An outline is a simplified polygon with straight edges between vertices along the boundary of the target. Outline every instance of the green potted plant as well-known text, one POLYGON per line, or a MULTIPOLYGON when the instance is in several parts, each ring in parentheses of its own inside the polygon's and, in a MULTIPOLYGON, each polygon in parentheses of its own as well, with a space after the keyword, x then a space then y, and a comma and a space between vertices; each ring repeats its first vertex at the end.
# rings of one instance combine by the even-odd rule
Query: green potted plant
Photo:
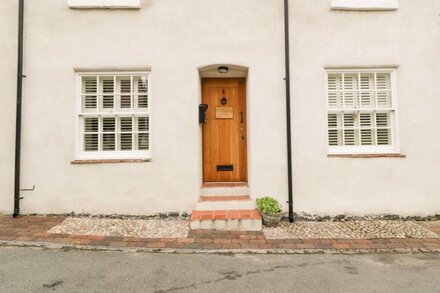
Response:
POLYGON ((263 222, 264 225, 268 227, 274 227, 278 226, 282 216, 282 211, 281 207, 279 203, 276 199, 269 197, 264 197, 256 199, 257 208, 260 212, 262 216, 263 222))

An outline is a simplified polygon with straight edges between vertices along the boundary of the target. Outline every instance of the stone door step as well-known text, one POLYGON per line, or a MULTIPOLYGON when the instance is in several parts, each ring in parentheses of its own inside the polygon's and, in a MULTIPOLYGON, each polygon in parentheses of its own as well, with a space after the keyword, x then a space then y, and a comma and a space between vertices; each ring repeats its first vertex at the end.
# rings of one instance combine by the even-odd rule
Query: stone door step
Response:
POLYGON ((249 187, 247 186, 238 186, 234 187, 202 187, 200 195, 203 196, 240 196, 249 195, 249 187))
POLYGON ((191 216, 190 227, 193 230, 213 230, 236 231, 262 231, 262 223, 260 214, 255 208, 255 203, 250 196, 248 184, 244 182, 209 182, 203 184, 200 194, 200 198, 191 216))
POLYGON ((249 195, 242 195, 236 196, 229 195, 225 196, 201 196, 194 210, 197 211, 215 211, 236 210, 255 210, 255 202, 251 199, 249 195))
POLYGON ((261 217, 258 211, 254 209, 243 209, 241 210, 195 210, 192 214, 190 224, 190 228, 193 230, 206 229, 210 230, 241 231, 262 231, 262 224, 261 217))
POLYGON ((204 184, 203 182, 202 188, 207 188, 224 187, 248 187, 248 184, 245 182, 205 182, 204 184))
POLYGON ((201 196, 199 202, 208 202, 227 201, 245 201, 250 200, 250 196, 248 195, 238 195, 240 196, 234 195, 230 195, 232 196, 201 196))
POLYGON ((250 210, 255 209, 255 203, 249 198, 250 199, 242 200, 236 200, 214 201, 202 201, 202 200, 198 202, 195 208, 196 211, 202 211, 209 210, 213 211, 230 210, 250 210))

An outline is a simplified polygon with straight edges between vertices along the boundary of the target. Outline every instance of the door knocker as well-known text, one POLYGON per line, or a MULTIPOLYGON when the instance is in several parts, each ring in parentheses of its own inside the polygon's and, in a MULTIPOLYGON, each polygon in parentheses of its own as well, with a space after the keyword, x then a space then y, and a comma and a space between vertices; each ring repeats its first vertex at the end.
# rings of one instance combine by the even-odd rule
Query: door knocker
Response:
POLYGON ((226 105, 227 103, 227 99, 224 95, 221 99, 221 103, 222 105, 226 105))

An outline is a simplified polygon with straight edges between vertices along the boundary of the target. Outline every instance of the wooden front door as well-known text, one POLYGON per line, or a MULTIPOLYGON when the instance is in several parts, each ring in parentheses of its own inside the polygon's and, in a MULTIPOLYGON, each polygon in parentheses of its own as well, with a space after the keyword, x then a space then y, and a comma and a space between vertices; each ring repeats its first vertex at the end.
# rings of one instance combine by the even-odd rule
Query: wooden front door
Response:
POLYGON ((204 182, 226 182, 247 181, 247 143, 246 120, 246 90, 245 79, 204 79, 202 82, 202 99, 203 103, 208 105, 207 118, 205 124, 203 124, 203 170, 204 182))

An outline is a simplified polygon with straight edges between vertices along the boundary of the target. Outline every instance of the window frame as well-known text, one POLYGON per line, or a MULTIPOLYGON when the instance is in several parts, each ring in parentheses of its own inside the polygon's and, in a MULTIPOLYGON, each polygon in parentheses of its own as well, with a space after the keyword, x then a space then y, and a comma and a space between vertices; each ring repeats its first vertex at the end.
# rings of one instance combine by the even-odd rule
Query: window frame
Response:
POLYGON ((370 11, 393 11, 399 9, 399 2, 396 0, 331 0, 331 9, 334 10, 370 11))
MULTIPOLYGON (((150 160, 152 157, 152 109, 151 80, 151 70, 145 70, 102 71, 96 70, 98 71, 76 71, 76 84, 75 103, 76 107, 75 114, 75 160, 118 160, 131 159, 150 160), (145 111, 133 112, 135 111, 125 112, 96 112, 84 113, 82 110, 82 77, 104 77, 106 76, 114 76, 118 77, 129 76, 147 76, 148 88, 147 94, 148 96, 148 107, 145 111), (82 119, 87 115, 101 117, 128 117, 126 116, 136 117, 146 115, 148 118, 149 127, 148 131, 149 139, 148 150, 114 151, 92 151, 94 152, 85 151, 83 145, 84 142, 83 131, 84 124, 82 119)), ((97 100, 97 107, 99 107, 99 103, 97 100)), ((99 88, 99 81, 96 86, 99 88)))
POLYGON ((72 9, 140 9, 141 7, 140 0, 68 0, 68 7, 72 9))
POLYGON ((399 126, 398 113, 397 73, 397 68, 392 68, 373 67, 369 68, 325 68, 325 94, 326 112, 325 116, 326 128, 326 133, 327 155, 358 155, 381 154, 400 154, 399 126), (328 115, 330 111, 334 111, 336 109, 331 109, 328 102, 329 92, 328 78, 329 74, 341 74, 344 73, 390 73, 391 106, 393 106, 386 111, 390 113, 391 145, 376 145, 338 146, 329 146, 329 138, 328 115))

